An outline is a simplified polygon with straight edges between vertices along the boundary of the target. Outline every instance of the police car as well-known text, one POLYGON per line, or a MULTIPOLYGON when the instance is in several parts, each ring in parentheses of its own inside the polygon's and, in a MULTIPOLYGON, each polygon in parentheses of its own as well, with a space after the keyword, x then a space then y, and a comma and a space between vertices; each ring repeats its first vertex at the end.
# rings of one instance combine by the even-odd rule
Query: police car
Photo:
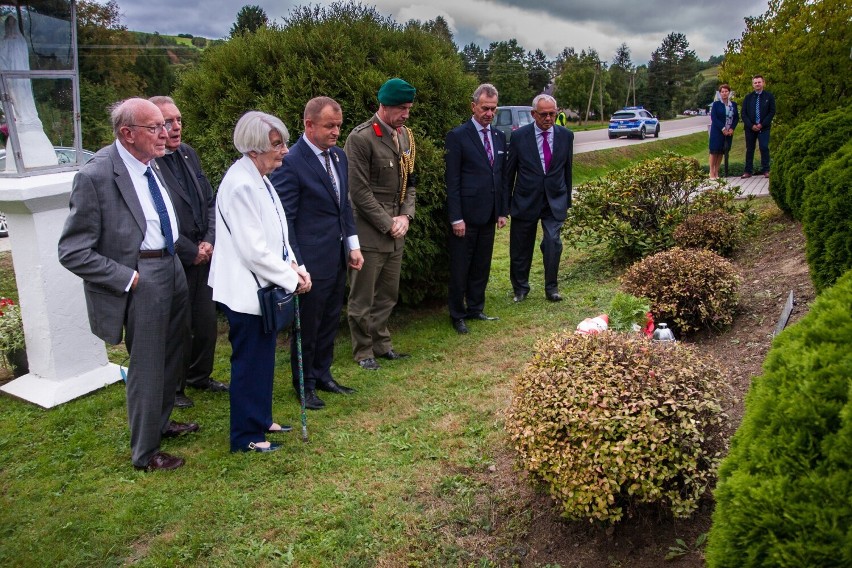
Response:
POLYGON ((645 139, 647 135, 651 134, 655 137, 659 137, 660 129, 660 125, 659 120, 641 106, 630 106, 616 112, 611 118, 608 129, 608 134, 610 139, 614 139, 621 136, 634 137, 641 139, 645 139))

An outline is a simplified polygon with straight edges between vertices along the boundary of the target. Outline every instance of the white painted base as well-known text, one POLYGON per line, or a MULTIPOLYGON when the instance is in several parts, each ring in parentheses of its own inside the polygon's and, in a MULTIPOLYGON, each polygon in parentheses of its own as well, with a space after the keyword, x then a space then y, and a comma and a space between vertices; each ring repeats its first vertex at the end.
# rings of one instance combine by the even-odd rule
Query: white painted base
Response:
POLYGON ((0 387, 0 391, 46 408, 51 408, 109 385, 122 380, 120 368, 117 364, 108 364, 73 377, 66 377, 60 380, 53 380, 42 378, 32 373, 20 377, 0 387))

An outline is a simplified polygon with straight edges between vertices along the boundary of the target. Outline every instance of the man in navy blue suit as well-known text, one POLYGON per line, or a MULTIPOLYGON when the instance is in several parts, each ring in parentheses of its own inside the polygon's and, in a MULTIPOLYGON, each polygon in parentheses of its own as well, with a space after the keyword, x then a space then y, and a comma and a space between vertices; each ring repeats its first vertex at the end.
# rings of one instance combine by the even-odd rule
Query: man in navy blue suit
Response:
POLYGON ((507 191, 510 197, 510 277, 516 303, 525 300, 530 290, 529 277, 538 222, 542 223, 543 237, 540 247, 543 257, 546 299, 557 302, 562 300, 558 287, 558 269, 562 251, 561 230, 571 203, 573 146, 574 135, 570 130, 554 124, 557 113, 557 102, 552 96, 542 94, 534 97, 532 114, 534 122, 518 129, 512 135, 506 166, 507 191))
MULTIPOLYGON (((336 146, 343 119, 340 104, 328 97, 316 97, 306 104, 304 118, 305 134, 293 145, 283 165, 269 176, 278 193, 287 217, 290 243, 300 264, 310 272, 312 279, 312 291, 300 297, 301 336, 306 408, 320 410, 326 405, 317 395, 316 390, 349 395, 355 391, 336 382, 331 373, 334 342, 338 329, 343 305, 347 265, 356 270, 362 269, 363 261, 348 194, 348 166, 346 154, 336 146)), ((295 335, 291 342, 291 363, 294 387, 298 395, 298 365, 295 335)))
POLYGON ((495 225, 500 228, 506 226, 507 202, 503 177, 506 143, 504 133, 490 127, 498 104, 498 92, 492 84, 482 84, 474 91, 471 106, 473 114, 470 120, 450 131, 446 136, 445 149, 445 176, 449 217, 452 230, 449 240, 450 272, 449 293, 449 312, 453 327, 460 334, 469 333, 465 320, 496 320, 484 314, 485 291, 489 278, 495 233, 495 225))

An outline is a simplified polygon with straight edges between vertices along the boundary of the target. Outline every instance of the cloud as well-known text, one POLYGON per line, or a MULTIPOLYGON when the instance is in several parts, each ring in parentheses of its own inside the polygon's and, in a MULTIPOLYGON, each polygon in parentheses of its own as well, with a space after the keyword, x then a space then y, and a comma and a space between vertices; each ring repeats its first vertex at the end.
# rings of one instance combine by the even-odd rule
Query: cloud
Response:
MULTIPOLYGON (((685 33, 691 47, 702 60, 723 53, 728 40, 740 37, 744 27, 744 17, 764 13, 767 0, 718 0, 711 4, 678 0, 538 0, 435 0, 413 2, 409 0, 377 0, 368 4, 400 23, 413 19, 427 21, 441 15, 447 20, 459 47, 472 42, 487 48, 490 43, 514 38, 527 51, 540 49, 552 59, 566 47, 573 47, 577 50, 594 48, 603 59, 610 59, 623 41, 629 46, 635 63, 645 63, 669 32, 685 33)), ((240 8, 248 2, 261 6, 273 22, 281 23, 294 6, 310 2, 271 0, 147 0, 143 2, 119 0, 124 23, 130 29, 168 34, 187 33, 212 38, 226 37, 240 8)), ((330 1, 324 0, 313 4, 328 5, 330 1)))

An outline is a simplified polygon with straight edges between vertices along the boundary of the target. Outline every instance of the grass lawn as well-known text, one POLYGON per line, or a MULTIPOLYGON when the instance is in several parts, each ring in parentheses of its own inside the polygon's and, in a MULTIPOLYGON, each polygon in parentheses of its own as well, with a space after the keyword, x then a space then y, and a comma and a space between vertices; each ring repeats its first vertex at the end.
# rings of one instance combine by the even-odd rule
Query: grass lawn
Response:
MULTIPOLYGON (((229 411, 227 396, 189 391, 196 407, 174 412, 175 420, 200 422, 200 433, 164 442, 163 449, 186 458, 186 466, 174 472, 140 473, 131 468, 123 384, 118 383, 49 411, 4 396, 0 398, 0 566, 324 566, 328 567, 494 565, 489 559, 473 557, 461 546, 467 532, 489 533, 498 512, 503 516, 495 548, 523 537, 532 512, 503 495, 486 494, 473 475, 489 471, 507 444, 502 421, 511 396, 512 377, 524 367, 537 337, 574 326, 585 317, 601 312, 617 288, 612 269, 580 251, 566 248, 560 274, 563 303, 545 302, 539 250, 533 263, 532 293, 525 303, 514 305, 508 277, 508 229, 499 230, 485 311, 502 319, 494 322, 471 322, 467 337, 453 332, 444 304, 395 310, 392 325, 395 349, 413 354, 408 361, 383 362, 380 372, 364 372, 351 360, 348 330, 341 329, 332 373, 340 383, 359 389, 355 396, 324 395, 326 410, 308 413, 309 444, 298 436, 299 409, 290 384, 288 340, 280 338, 274 395, 274 419, 297 426, 293 433, 278 437, 286 447, 272 455, 228 453, 229 411)), ((229 347, 223 323, 216 358, 214 378, 229 380, 229 347)), ((16 296, 9 253, 0 253, 0 296, 16 296)), ((684 142, 706 161, 706 134, 684 142)), ((578 155, 578 175, 590 176, 586 169, 606 170, 606 158, 582 165, 578 155)), ((655 153, 666 141, 629 147, 655 153)), ((115 363, 124 361, 123 348, 109 352, 115 363)), ((638 158, 638 154, 612 161, 620 166, 638 158)))

